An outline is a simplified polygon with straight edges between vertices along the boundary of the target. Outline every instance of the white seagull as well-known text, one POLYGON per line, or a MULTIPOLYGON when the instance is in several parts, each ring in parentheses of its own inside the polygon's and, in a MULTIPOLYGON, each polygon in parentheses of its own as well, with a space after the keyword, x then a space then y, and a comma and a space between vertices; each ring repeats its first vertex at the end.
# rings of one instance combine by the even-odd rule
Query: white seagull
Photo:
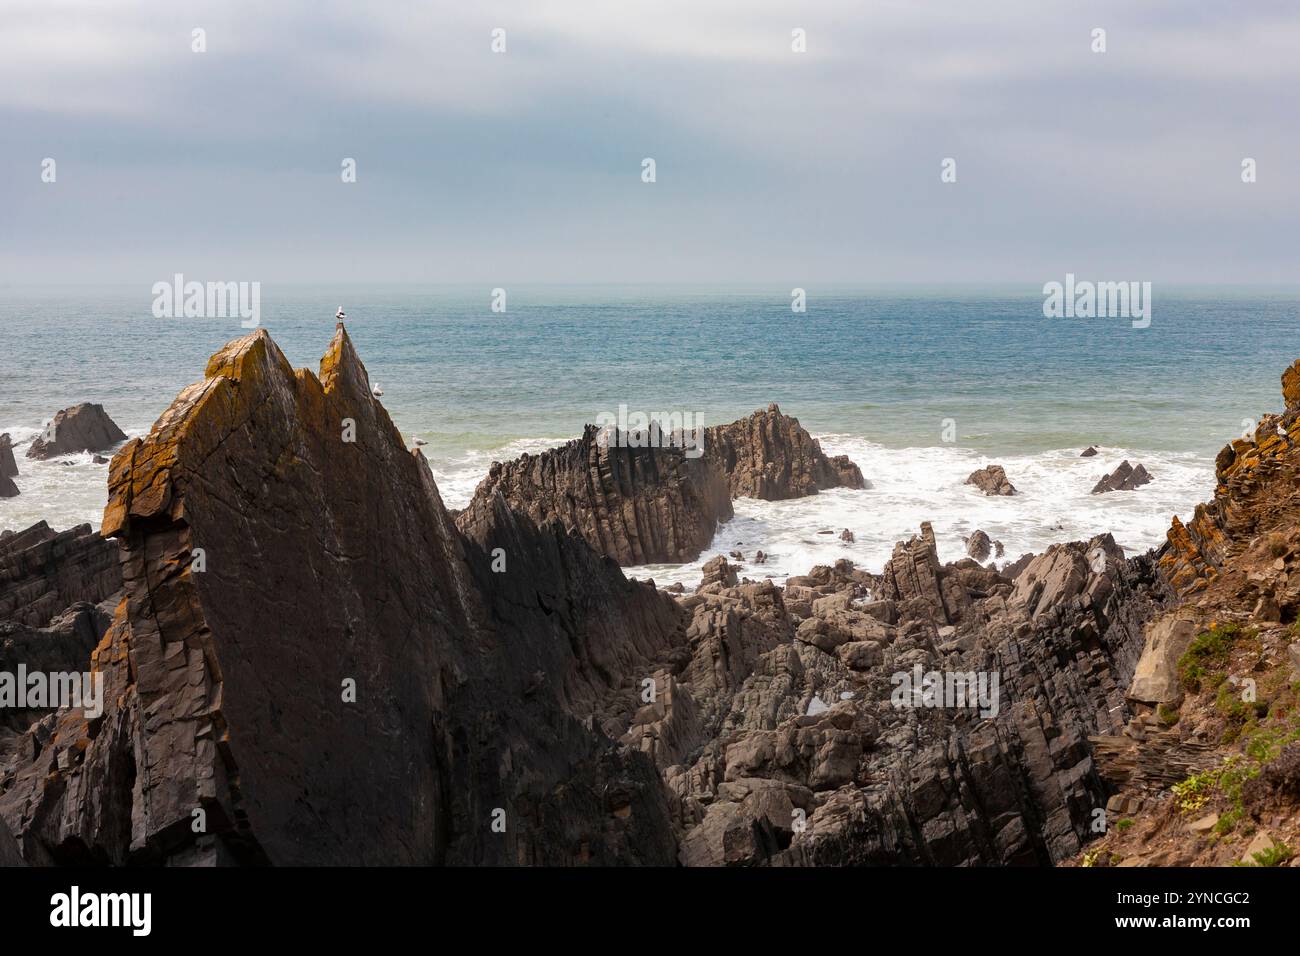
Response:
POLYGON ((418 447, 427 445, 426 441, 417 437, 413 436, 413 441, 414 445, 418 447))
POLYGON ((336 319, 339 321, 343 321, 346 317, 346 315, 341 305, 340 305, 336 314, 336 319))
POLYGON ((384 393, 381 387, 376 383, 372 388, 372 393, 375 398, 382 397, 384 393))

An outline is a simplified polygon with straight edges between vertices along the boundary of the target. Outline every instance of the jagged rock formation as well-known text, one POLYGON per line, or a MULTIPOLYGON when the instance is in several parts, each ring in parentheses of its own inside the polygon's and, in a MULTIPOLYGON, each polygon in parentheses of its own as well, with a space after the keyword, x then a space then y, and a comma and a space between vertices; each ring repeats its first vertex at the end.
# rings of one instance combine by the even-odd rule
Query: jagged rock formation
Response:
POLYGON ((748 497, 763 500, 782 500, 803 497, 834 487, 864 488, 865 482, 860 470, 844 455, 828 457, 821 451, 820 444, 793 418, 782 414, 774 402, 765 411, 756 411, 747 418, 729 424, 709 427, 705 430, 704 459, 716 464, 728 481, 732 497, 748 497))
POLYGON ((67 608, 80 602, 97 604, 110 598, 120 590, 122 581, 117 547, 85 524, 57 533, 43 521, 25 530, 0 537, 0 621, 10 621, 32 627, 41 627, 67 608))
POLYGON ((993 544, 987 533, 977 529, 965 541, 968 556, 978 562, 983 562, 992 554, 993 544))
POLYGON ((1150 482, 1153 478, 1140 463, 1135 468, 1126 459, 1114 472, 1104 475, 1092 489, 1091 494, 1097 494, 1123 490, 1133 490, 1150 482))
POLYGON ((20 490, 14 481, 10 477, 0 475, 0 498, 9 498, 16 497, 20 494, 20 490))
POLYGON ((702 457, 689 457, 683 447, 654 447, 638 432, 629 436, 615 430, 606 435, 589 425, 581 438, 537 456, 525 455, 511 463, 495 463, 458 521, 463 529, 477 522, 495 494, 502 493, 510 507, 542 524, 555 519, 579 533, 592 547, 623 565, 692 561, 708 546, 719 524, 733 517, 731 498, 744 496, 773 500, 801 497, 832 487, 864 488, 861 471, 844 456, 826 457, 817 442, 798 423, 773 405, 736 423, 704 429, 702 457))
POLYGON ((1092 808, 1104 806, 1107 794, 1086 745, 1090 734, 1119 731, 1127 714, 1123 693, 1141 647, 1141 624, 1166 597, 1148 556, 1125 561, 1109 536, 1054 548, 1034 559, 1015 583, 968 560, 940 566, 930 529, 900 547, 879 578, 853 570, 847 562, 779 588, 713 581, 682 602, 694 612, 693 634, 749 634, 738 646, 754 661, 746 678, 720 683, 699 679, 716 671, 687 666, 663 677, 672 697, 637 718, 630 732, 659 757, 684 833, 680 858, 689 865, 899 863, 1049 863, 1073 855, 1087 838, 1092 808), (1000 676, 994 713, 985 718, 966 708, 893 705, 897 679, 914 671, 1000 676), (671 762, 700 740, 703 745, 679 764, 671 762))
POLYGON ((1111 831, 1090 848, 1084 861, 1092 865, 1258 865, 1253 853, 1283 845, 1300 848, 1300 789, 1287 786, 1296 758, 1285 746, 1300 735, 1300 692, 1290 658, 1300 606, 1300 550, 1295 546, 1300 510, 1294 491, 1300 480, 1300 365, 1298 361, 1281 376, 1286 412, 1263 416, 1252 437, 1234 440, 1216 458, 1217 486, 1211 501, 1198 507, 1186 525, 1175 516, 1158 564, 1179 600, 1148 624, 1146 644, 1127 692, 1134 714, 1119 735, 1093 740, 1102 774, 1114 792, 1109 807, 1130 817, 1129 828, 1111 831), (1195 777, 1197 787, 1171 799, 1171 787, 1195 777))
POLYGON ((0 478, 10 478, 15 477, 19 474, 17 465, 13 453, 11 439, 9 433, 2 433, 0 437, 0 478))
POLYGON ((1095 446, 1090 446, 1080 453, 1080 457, 1095 457, 1099 452, 1095 446))
MULTIPOLYGON (((20 666, 27 672, 58 673, 86 672, 93 652, 109 625, 112 609, 107 601, 101 605, 79 602, 70 606, 43 627, 33 627, 10 621, 0 621, 0 673, 18 675, 20 666)), ((54 707, 17 710, 0 706, 0 769, 15 750, 16 738, 28 730, 33 722, 54 707)), ((6 785, 5 774, 0 770, 0 790, 6 785)))
MULTIPOLYGON (((226 346, 143 439, 131 442, 113 459, 104 531, 120 542, 124 595, 92 657, 105 678, 107 711, 94 722, 68 710, 41 716, 0 750, 0 819, 26 862, 818 865, 823 864, 1047 864, 1069 860, 1091 839, 1095 810, 1116 805, 1117 788, 1158 788, 1202 762, 1212 738, 1154 723, 1181 636, 1158 637, 1169 621, 1276 616, 1256 659, 1286 659, 1285 625, 1300 609, 1300 549, 1290 544, 1300 505, 1277 490, 1300 482, 1300 457, 1290 451, 1298 410, 1220 460, 1221 493, 1159 553, 1125 558, 1109 535, 1052 547, 998 572, 967 559, 941 564, 931 527, 898 546, 879 575, 841 561, 778 585, 748 580, 722 555, 709 561, 696 591, 673 596, 628 579, 584 539, 594 532, 514 502, 524 487, 578 488, 558 477, 609 462, 584 441, 500 470, 456 519, 445 509, 420 452, 407 452, 341 330, 316 375, 291 368, 263 331, 226 346), (206 833, 193 832, 194 810, 205 811, 206 833)), ((85 606, 56 626, 44 619, 21 630, 25 654, 83 653, 101 611, 85 606)), ((695 480, 649 455, 605 469, 665 497, 695 480)), ((772 451, 733 460, 744 487, 767 491, 817 469, 775 467, 772 451)), ((1279 765, 1251 800, 1290 800, 1290 771, 1279 765)), ((708 455, 702 461, 725 502, 735 487, 708 455)), ((52 531, 26 531, 24 550, 49 544, 52 531)), ((734 449, 757 441, 747 423, 734 449)), ((0 538, 0 569, 15 536, 0 538)))
POLYGON ((291 368, 263 330, 232 343, 210 360, 205 380, 184 390, 145 439, 129 442, 112 461, 103 532, 120 540, 125 595, 93 660, 105 681, 106 711, 94 722, 70 710, 44 717, 27 732, 0 795, 0 812, 29 862, 288 863, 667 863, 676 850, 665 797, 649 758, 617 745, 596 726, 596 698, 650 670, 642 660, 682 639, 682 613, 669 597, 631 581, 556 524, 542 529, 506 508, 499 495, 461 535, 443 506, 421 453, 407 453, 341 327, 317 375, 291 368))
POLYGON ((733 517, 731 499, 725 478, 704 459, 687 457, 680 448, 634 447, 614 437, 603 441, 596 426, 587 426, 581 438, 539 455, 526 455, 510 463, 495 463, 458 520, 463 530, 482 520, 482 514, 492 508, 492 498, 501 493, 511 507, 541 524, 557 519, 580 534, 593 548, 624 565, 691 560, 710 544, 718 524, 733 517))
POLYGON ((45 432, 31 443, 25 456, 34 459, 45 459, 78 452, 103 450, 125 440, 126 436, 109 417, 101 405, 89 403, 82 403, 59 411, 47 426, 45 432))
POLYGON ((965 483, 978 487, 986 496, 1010 496, 1016 494, 1016 490, 1007 477, 1003 466, 995 464, 975 471, 967 478, 965 483))

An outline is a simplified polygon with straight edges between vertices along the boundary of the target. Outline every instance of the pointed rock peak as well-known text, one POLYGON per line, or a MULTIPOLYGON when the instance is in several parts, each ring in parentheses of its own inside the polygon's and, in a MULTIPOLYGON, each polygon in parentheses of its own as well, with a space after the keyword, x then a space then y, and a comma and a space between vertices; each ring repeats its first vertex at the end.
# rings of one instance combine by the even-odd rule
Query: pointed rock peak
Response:
POLYGON ((260 328, 251 333, 229 342, 211 356, 205 369, 205 378, 226 378, 237 382, 243 379, 251 365, 265 361, 268 357, 285 365, 289 364, 264 328, 260 328))
POLYGON ((341 321, 336 327, 336 332, 320 364, 319 380, 327 392, 333 391, 339 382, 349 383, 354 389, 370 394, 368 374, 353 345, 344 325, 341 321))

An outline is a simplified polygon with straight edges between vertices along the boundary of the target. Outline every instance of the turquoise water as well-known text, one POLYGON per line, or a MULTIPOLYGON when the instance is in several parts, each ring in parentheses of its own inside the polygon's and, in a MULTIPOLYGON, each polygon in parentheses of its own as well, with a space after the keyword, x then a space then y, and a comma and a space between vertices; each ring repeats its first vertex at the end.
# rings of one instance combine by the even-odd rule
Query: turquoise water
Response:
MULTIPOLYGON (((263 287, 262 322, 294 364, 315 367, 331 334, 336 306, 345 306, 350 333, 398 424, 428 440, 432 457, 519 438, 573 435, 600 411, 618 407, 701 410, 709 421, 730 420, 775 400, 815 431, 849 432, 900 447, 941 442, 941 419, 956 418, 959 442, 995 452, 1101 442, 1213 453, 1244 419, 1276 405, 1280 370, 1300 354, 1296 333, 1300 295, 1276 293, 1221 295, 1157 292, 1152 327, 1136 331, 1123 319, 1044 319, 1038 290, 810 291, 807 314, 791 314, 788 290, 511 289, 505 314, 491 313, 488 289, 296 290, 263 287)), ((154 319, 148 288, 48 294, 7 291, 0 305, 0 427, 42 424, 57 407, 81 400, 101 401, 120 420, 152 420, 182 386, 199 377, 208 354, 243 332, 235 319, 154 319)))
MULTIPOLYGON (((316 368, 342 304, 349 331, 390 413, 408 440, 421 439, 450 504, 462 503, 494 457, 511 457, 573 436, 602 412, 630 410, 699 412, 708 423, 732 420, 775 401, 834 449, 851 452, 879 487, 887 472, 918 488, 937 474, 945 483, 909 506, 904 502, 845 503, 834 519, 871 525, 885 510, 895 517, 878 528, 879 547, 912 526, 920 508, 943 511, 951 476, 963 477, 973 462, 1017 460, 1030 487, 1041 474, 1042 508, 1070 511, 1060 496, 1100 476, 1081 473, 1061 487, 1079 449, 1093 443, 1118 456, 1140 457, 1158 478, 1139 502, 1130 547, 1155 544, 1171 513, 1209 495, 1212 456, 1247 420, 1280 406, 1280 371, 1300 354, 1297 290, 1155 290, 1151 327, 1134 330, 1126 319, 1045 319, 1040 287, 944 289, 808 289, 808 312, 792 314, 789 287, 725 289, 594 287, 509 288, 505 314, 490 311, 490 288, 310 289, 263 285, 261 321, 294 364, 316 368), (949 418, 956 440, 943 441, 949 418)), ((181 388, 200 377, 208 355, 243 332, 237 319, 156 319, 148 286, 74 291, 6 289, 0 305, 0 428, 27 439, 59 408, 80 401, 99 401, 129 434, 143 433, 181 388)), ((20 458, 22 497, 0 503, 0 528, 44 517, 57 524, 94 519, 103 503, 103 473, 85 459, 62 467, 29 465, 20 458)), ((1072 532, 1106 519, 1085 496, 1076 516, 1044 514, 1020 538, 1039 547, 1055 523, 1072 532)), ((997 514, 971 516, 996 525, 997 514)))

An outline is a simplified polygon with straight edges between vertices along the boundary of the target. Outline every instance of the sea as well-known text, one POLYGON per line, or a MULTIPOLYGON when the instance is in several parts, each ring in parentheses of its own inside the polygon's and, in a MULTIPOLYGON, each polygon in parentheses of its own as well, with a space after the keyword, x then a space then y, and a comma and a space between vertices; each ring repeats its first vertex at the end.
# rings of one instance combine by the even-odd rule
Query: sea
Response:
MULTIPOLYGON (((978 528, 1003 545, 1003 560, 1109 531, 1129 555, 1161 545, 1173 515, 1187 516, 1214 491, 1213 456, 1266 412, 1281 410, 1280 374, 1300 353, 1300 290, 1289 287, 1154 287, 1150 326, 1138 328, 1127 318, 1045 318, 1041 286, 831 286, 805 289, 807 311, 794 311, 789 287, 543 286, 494 289, 475 286, 302 286, 262 284, 260 320, 293 364, 316 369, 343 307, 349 332, 388 411, 411 445, 420 440, 447 505, 461 508, 494 461, 540 452, 580 435, 584 424, 617 414, 688 415, 707 424, 730 422, 774 402, 803 424, 830 454, 848 454, 870 484, 780 503, 742 499, 698 562, 627 568, 630 576, 693 585, 705 559, 735 550, 745 555, 744 575, 778 580, 842 558, 878 572, 897 543, 932 522, 942 561, 964 556, 964 539, 978 528), (1154 480, 1137 491, 1092 495, 1094 483, 1125 460, 1144 465, 1154 480), (999 462, 1020 493, 990 498, 963 482, 973 469, 999 462)), ((100 402, 128 435, 144 435, 182 387, 200 378, 209 354, 247 332, 236 318, 155 318, 149 284, 117 287, 0 288, 0 428, 17 442, 20 497, 0 500, 0 529, 20 529, 42 519, 57 528, 102 521, 107 470, 88 453, 43 463, 24 458, 25 447, 58 409, 80 402, 100 402)))

